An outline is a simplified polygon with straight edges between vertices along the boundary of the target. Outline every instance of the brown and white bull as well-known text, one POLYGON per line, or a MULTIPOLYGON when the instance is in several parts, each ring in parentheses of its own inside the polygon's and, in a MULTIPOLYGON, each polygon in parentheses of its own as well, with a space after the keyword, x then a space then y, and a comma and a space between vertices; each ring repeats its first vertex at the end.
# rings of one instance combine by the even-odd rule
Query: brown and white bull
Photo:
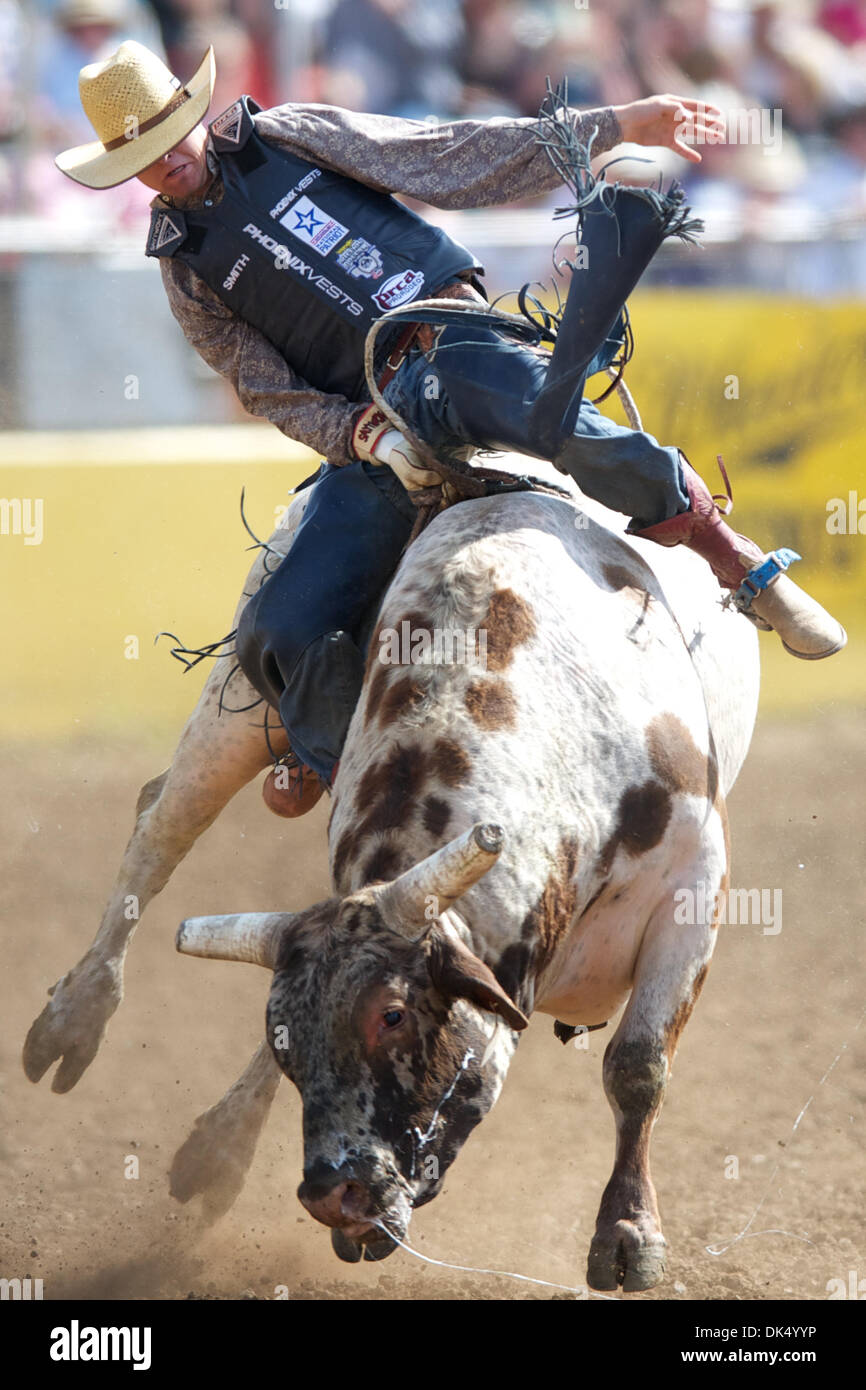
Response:
MULTIPOLYGON (((172 1190, 181 1200, 201 1192, 213 1213, 224 1211, 238 1193, 281 1073, 293 1079, 303 1099, 305 1162, 299 1198, 314 1216, 333 1228, 333 1248, 343 1259, 382 1259, 406 1233, 412 1210, 435 1196, 462 1143, 495 1102, 528 1016, 539 1011, 573 1027, 604 1024, 625 1006, 604 1057, 604 1086, 617 1122, 616 1156, 590 1251, 588 1280, 595 1289, 647 1289, 663 1276, 665 1247, 649 1165, 649 1143, 678 1041, 706 974, 716 935, 712 919, 677 925, 681 889, 710 904, 728 881, 725 799, 747 751, 758 699, 757 642, 751 625, 721 605, 718 586, 699 558, 617 535, 622 520, 583 500, 523 493, 466 502, 441 514, 407 553, 385 598, 337 778, 329 830, 333 895, 303 912, 189 919, 177 940, 184 953, 255 962, 274 972, 267 1012, 267 1040, 223 1100, 203 1115, 173 1163, 172 1190), (423 661, 436 631, 467 636, 465 661, 423 661)), ((62 1055, 53 1089, 69 1090, 93 1058, 122 992, 122 963, 133 926, 123 911, 130 892, 144 905, 231 796, 270 760, 262 734, 239 715, 216 717, 221 673, 212 674, 170 767, 140 794, 137 821, 98 937, 81 962, 59 982, 25 1045, 25 1069, 35 1081, 62 1055)), ((258 562, 245 588, 251 593, 262 574, 258 562)), ((292 528, 271 538, 284 551, 292 528)))

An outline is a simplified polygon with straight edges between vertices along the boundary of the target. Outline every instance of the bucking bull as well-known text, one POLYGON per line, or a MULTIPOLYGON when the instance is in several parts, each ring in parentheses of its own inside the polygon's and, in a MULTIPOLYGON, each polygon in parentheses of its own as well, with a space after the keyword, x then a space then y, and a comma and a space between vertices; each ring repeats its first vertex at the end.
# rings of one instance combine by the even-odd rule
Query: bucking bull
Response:
MULTIPOLYGON (((332 1228, 333 1248, 343 1260, 382 1259, 405 1237, 413 1209, 433 1199, 464 1141, 497 1099, 522 1031, 534 1010, 552 1016, 563 1041, 579 1028, 605 1024, 625 1005, 603 1060, 604 1087, 616 1119, 616 1156, 589 1253, 588 1282, 596 1290, 650 1288, 664 1275, 665 1246, 649 1164, 649 1142, 681 1034, 706 975, 717 932, 711 919, 678 926, 673 907, 679 889, 706 903, 727 886, 729 854, 724 801, 747 751, 758 700, 757 640, 752 624, 721 604, 717 581, 699 557, 623 536, 624 519, 585 501, 567 479, 573 498, 524 491, 470 500, 442 512, 408 549, 382 603, 362 689, 335 782, 329 832, 332 894, 302 912, 189 918, 180 929, 177 949, 188 954, 256 963, 273 972, 264 1041, 241 1077, 197 1123, 173 1162, 171 1190, 181 1201, 201 1193, 212 1216, 224 1212, 238 1194, 282 1072, 294 1082, 303 1100, 304 1172, 298 1198, 314 1217, 332 1228), (416 635, 484 633, 464 661, 434 660, 416 635)), ((136 821, 99 932, 80 962, 59 981, 25 1041, 24 1069, 35 1082, 60 1058, 52 1089, 67 1092, 90 1065, 121 997, 124 956, 136 924, 123 911, 131 893, 143 909, 231 797, 272 760, 258 719, 218 711, 223 671, 213 670, 169 767, 140 791, 136 821)), ((299 494, 269 546, 284 554, 309 492, 299 494)), ((244 589, 254 593, 264 574, 262 554, 244 589)), ((564 480, 535 459, 535 474, 564 480)), ((236 706, 248 687, 238 671, 236 706)))

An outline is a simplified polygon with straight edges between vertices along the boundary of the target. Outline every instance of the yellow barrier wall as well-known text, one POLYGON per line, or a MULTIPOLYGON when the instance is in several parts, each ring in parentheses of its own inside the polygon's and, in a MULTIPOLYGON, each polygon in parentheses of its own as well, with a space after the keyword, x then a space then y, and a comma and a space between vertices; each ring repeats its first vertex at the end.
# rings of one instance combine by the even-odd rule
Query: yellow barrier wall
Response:
MULTIPOLYGON (((143 740, 171 736, 193 705, 203 681, 203 666, 186 675, 170 657, 168 640, 153 646, 155 632, 167 628, 193 647, 223 636, 231 628, 233 611, 252 557, 239 517, 240 488, 246 486, 248 519, 261 537, 268 535, 291 487, 316 468, 319 459, 267 426, 243 425, 209 429, 4 436, 3 499, 43 499, 43 533, 40 544, 27 544, 8 505, 0 514, 0 591, 3 595, 4 680, 0 702, 0 729, 7 738, 139 731, 143 740)), ((648 429, 664 443, 678 443, 715 488, 715 455, 722 452, 735 488, 734 523, 766 546, 791 544, 805 556, 793 574, 844 620, 852 637, 846 652, 824 663, 800 663, 786 656, 773 636, 762 637, 765 710, 793 710, 821 702, 861 700, 864 687, 866 534, 827 531, 829 500, 863 501, 866 527, 862 378, 866 349, 866 309, 861 306, 822 306, 736 295, 641 293, 631 302, 638 351, 626 374, 648 429)), ((603 409, 623 419, 613 397, 603 409)))
POLYGON ((192 647, 221 637, 231 630, 234 610, 254 555, 239 516, 240 489, 246 488, 245 514, 257 536, 269 537, 290 489, 319 466, 319 456, 289 442, 273 428, 241 425, 218 428, 65 435, 7 435, 2 444, 14 463, 3 468, 3 495, 8 498, 44 498, 44 535, 40 545, 27 545, 21 535, 0 536, 0 591, 3 595, 4 677, 0 699, 0 728, 7 737, 140 732, 144 740, 177 732, 198 696, 209 662, 187 673, 169 656, 170 640, 154 643, 155 633, 167 628, 192 647), (138 657, 129 658, 130 638, 138 638, 138 657))
MULTIPOLYGON (((862 701, 866 687, 866 438, 864 405, 866 356, 866 304, 820 304, 745 294, 653 292, 635 295, 630 305, 637 349, 625 377, 641 411, 644 427, 662 442, 678 444, 716 492, 725 491, 715 460, 721 454, 731 479, 735 505, 730 523, 769 549, 787 544, 804 556, 790 574, 836 614, 849 630, 849 648, 826 662, 805 663, 789 657, 771 634, 762 637, 763 709, 792 710, 831 700, 862 701), (828 531, 843 507, 827 508, 834 498, 844 505, 846 530, 828 531), (848 518, 862 501, 862 532, 848 530, 848 518)), ((602 408, 624 421, 618 402, 611 398, 602 408)))

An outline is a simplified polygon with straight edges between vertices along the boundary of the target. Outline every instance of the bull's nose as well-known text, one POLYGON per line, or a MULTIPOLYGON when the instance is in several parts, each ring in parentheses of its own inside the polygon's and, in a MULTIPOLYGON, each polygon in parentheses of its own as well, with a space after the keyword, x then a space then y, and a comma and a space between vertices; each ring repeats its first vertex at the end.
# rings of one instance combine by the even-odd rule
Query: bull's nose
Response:
POLYGON ((330 1185, 320 1182, 302 1182, 298 1190, 299 1200, 315 1219, 328 1226, 342 1228, 352 1234, 359 1235, 370 1228, 371 1224, 367 1216, 370 1200, 369 1190, 355 1179, 345 1180, 338 1179, 330 1185))

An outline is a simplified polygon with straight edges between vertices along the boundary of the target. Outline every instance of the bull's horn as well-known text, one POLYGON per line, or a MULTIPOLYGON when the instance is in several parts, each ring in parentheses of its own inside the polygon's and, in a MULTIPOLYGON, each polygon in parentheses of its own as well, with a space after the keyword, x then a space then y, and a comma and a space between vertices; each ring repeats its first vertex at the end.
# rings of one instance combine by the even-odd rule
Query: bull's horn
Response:
POLYGON ((176 937, 176 947, 179 952, 207 958, 254 963, 275 971, 279 948, 284 932, 295 919, 295 913, 242 913, 229 915, 193 917, 182 922, 176 937))
POLYGON ((477 882, 495 863, 503 846, 504 834, 501 826, 479 822, 463 835, 455 839, 377 891, 377 903, 387 925, 409 940, 418 939, 429 926, 432 920, 442 914, 477 882))

